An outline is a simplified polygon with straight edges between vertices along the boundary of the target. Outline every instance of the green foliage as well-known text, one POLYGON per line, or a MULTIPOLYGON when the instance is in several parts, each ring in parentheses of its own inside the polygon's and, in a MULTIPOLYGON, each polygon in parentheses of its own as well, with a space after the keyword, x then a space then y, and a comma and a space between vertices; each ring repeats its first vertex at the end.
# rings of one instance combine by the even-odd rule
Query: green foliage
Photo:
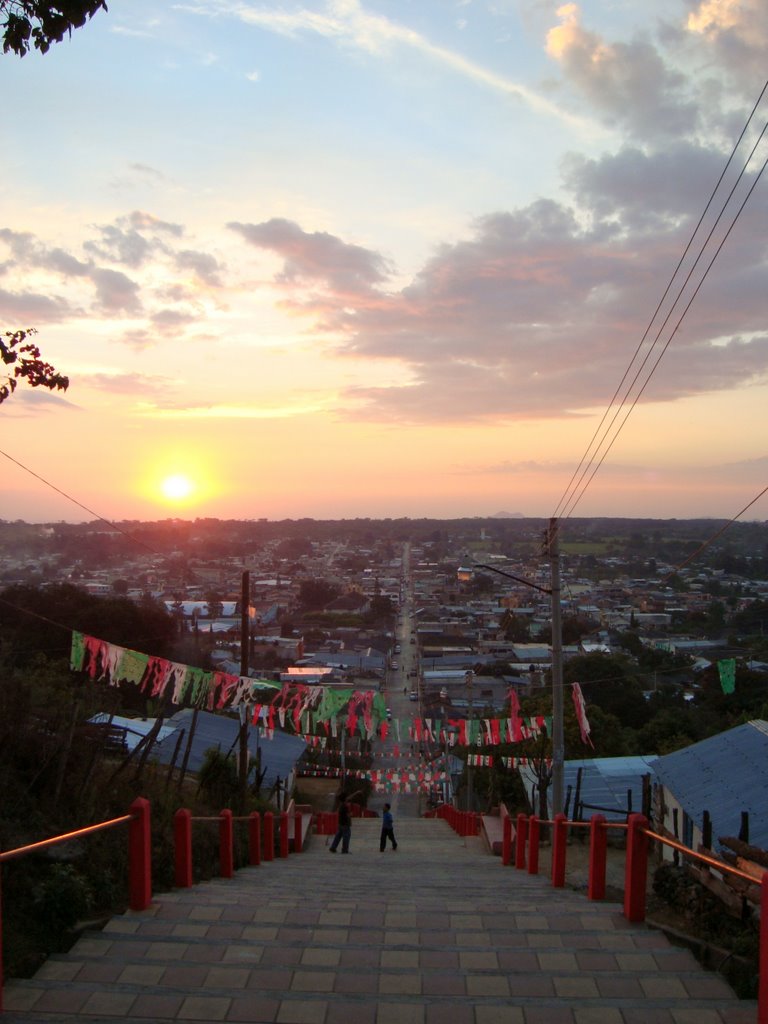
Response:
POLYGON ((311 611, 323 610, 341 593, 338 585, 322 580, 309 579, 301 582, 298 596, 299 604, 304 610, 311 611))
POLYGON ((579 682, 587 705, 597 705, 604 711, 615 716, 623 727, 639 728, 648 720, 649 714, 642 688, 629 661, 621 656, 593 653, 569 659, 564 668, 564 683, 579 682))
MULTIPOLYGON (((24 380, 33 388, 42 387, 52 390, 67 390, 70 380, 57 372, 53 366, 43 360, 39 348, 28 339, 37 332, 33 329, 0 333, 0 359, 5 366, 13 366, 13 372, 0 378, 0 404, 9 398, 15 390, 20 380, 24 380)), ((6 23, 5 52, 9 48, 7 23, 6 23)), ((7 4, 0 1, 0 12, 7 9, 7 4)), ((17 16, 12 13, 8 13, 9 22, 17 16)), ((25 6, 44 6, 40 4, 26 4, 25 6)))
POLYGON ((233 756, 224 755, 218 750, 211 747, 206 753, 198 775, 199 789, 211 803, 221 808, 231 807, 237 799, 239 792, 239 784, 237 768, 233 756))
POLYGON ((123 597, 95 597, 73 584, 58 584, 43 589, 27 586, 11 586, 0 593, 0 603, 3 613, 0 622, 0 642, 4 651, 20 665, 42 653, 51 658, 69 659, 71 645, 71 631, 76 630, 134 650, 145 651, 164 657, 172 656, 177 624, 161 603, 150 600, 137 603, 123 597))
POLYGON ((0 15, 6 16, 3 25, 3 53, 11 51, 22 58, 32 47, 45 54, 53 43, 62 41, 65 35, 71 35, 73 29, 81 27, 100 9, 107 10, 106 0, 60 0, 56 3, 43 2, 39 0, 0 0, 0 15))
POLYGON ((55 864, 45 878, 37 882, 32 888, 30 895, 30 901, 33 912, 47 920, 51 927, 63 929, 70 928, 90 911, 94 904, 94 893, 91 883, 70 864, 55 864))

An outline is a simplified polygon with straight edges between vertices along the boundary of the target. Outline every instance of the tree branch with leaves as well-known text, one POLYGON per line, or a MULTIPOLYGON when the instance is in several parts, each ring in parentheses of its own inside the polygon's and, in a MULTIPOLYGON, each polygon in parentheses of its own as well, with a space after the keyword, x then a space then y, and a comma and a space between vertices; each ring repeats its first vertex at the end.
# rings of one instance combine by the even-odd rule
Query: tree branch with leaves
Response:
POLYGON ((30 340, 36 333, 34 327, 26 330, 8 331, 0 335, 0 359, 5 366, 13 367, 12 373, 0 374, 0 404, 8 399, 16 389, 20 380, 25 380, 33 388, 44 387, 52 391, 57 390, 66 391, 69 385, 69 378, 57 372, 53 366, 44 360, 37 345, 30 340))
POLYGON ((99 9, 107 10, 106 0, 59 0, 55 4, 38 0, 0 0, 0 18, 5 18, 2 22, 3 53, 11 51, 22 58, 33 48, 45 54, 53 43, 62 41, 65 35, 71 35, 73 29, 82 27, 99 9))

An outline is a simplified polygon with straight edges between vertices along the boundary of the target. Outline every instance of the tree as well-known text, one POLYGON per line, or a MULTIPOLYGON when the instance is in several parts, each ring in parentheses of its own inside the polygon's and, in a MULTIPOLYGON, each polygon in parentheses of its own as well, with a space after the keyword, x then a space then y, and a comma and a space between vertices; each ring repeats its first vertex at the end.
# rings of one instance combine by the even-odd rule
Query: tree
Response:
POLYGON ((298 598, 299 604, 303 610, 319 610, 324 608, 339 595, 340 589, 337 585, 323 580, 310 579, 301 581, 298 598))
POLYGON ((21 58, 33 47, 44 55, 53 43, 62 41, 65 35, 71 35, 73 29, 82 27, 99 9, 107 10, 106 0, 60 0, 56 3, 49 3, 38 0, 0 0, 0 14, 6 19, 2 22, 3 34, 3 53, 13 52, 21 58))
MULTIPOLYGON (((32 388, 44 387, 50 390, 67 390, 70 380, 57 372, 53 366, 43 360, 39 348, 28 339, 37 332, 33 327, 27 330, 7 331, 0 336, 0 358, 5 366, 13 366, 13 372, 0 377, 0 404, 10 397, 15 390, 20 379, 25 379, 32 388)), ((0 9, 5 5, 0 1, 0 9)))

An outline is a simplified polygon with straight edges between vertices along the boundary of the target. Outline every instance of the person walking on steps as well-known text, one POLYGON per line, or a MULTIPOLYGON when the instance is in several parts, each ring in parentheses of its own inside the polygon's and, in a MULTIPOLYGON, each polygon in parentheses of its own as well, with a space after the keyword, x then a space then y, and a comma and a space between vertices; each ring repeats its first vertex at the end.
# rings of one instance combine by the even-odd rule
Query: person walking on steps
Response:
POLYGON ((392 850, 396 852, 398 845, 394 833, 394 822, 390 804, 385 802, 382 817, 382 827, 380 841, 380 851, 385 852, 387 837, 390 841, 392 846, 392 850))
POLYGON ((348 854, 351 836, 351 815, 348 801, 354 797, 359 795, 361 791, 358 791, 350 796, 345 792, 341 792, 338 798, 339 802, 338 807, 338 825, 336 833, 329 848, 329 852, 336 853, 339 843, 341 843, 343 854, 348 854))

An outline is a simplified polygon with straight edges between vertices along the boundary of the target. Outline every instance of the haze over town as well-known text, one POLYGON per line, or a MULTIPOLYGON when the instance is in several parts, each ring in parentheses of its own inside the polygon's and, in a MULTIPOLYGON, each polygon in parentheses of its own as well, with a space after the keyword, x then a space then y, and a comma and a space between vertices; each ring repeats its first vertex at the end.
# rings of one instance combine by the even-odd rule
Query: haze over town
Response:
MULTIPOLYGON (((536 517, 552 515, 620 382, 763 86, 768 10, 762 0, 653 0, 641 5, 605 0, 561 5, 543 0, 328 0, 159 6, 142 0, 111 0, 108 8, 47 54, 2 58, 4 91, 24 101, 7 105, 0 182, 0 328, 36 327, 43 355, 72 380, 66 395, 21 388, 2 408, 2 518, 41 522, 90 520, 82 505, 109 519, 435 517, 490 516, 502 510, 536 517)), ((766 475, 766 188, 760 179, 678 331, 672 333, 691 291, 660 334, 668 349, 578 507, 578 516, 732 517, 762 489, 766 475)), ((763 142, 738 185, 736 179, 758 134, 750 127, 724 182, 738 204, 718 227, 690 287, 694 287, 763 164, 763 142)), ((765 497, 749 516, 766 519, 765 497)), ((756 121, 764 123, 768 102, 761 98, 756 121)))

